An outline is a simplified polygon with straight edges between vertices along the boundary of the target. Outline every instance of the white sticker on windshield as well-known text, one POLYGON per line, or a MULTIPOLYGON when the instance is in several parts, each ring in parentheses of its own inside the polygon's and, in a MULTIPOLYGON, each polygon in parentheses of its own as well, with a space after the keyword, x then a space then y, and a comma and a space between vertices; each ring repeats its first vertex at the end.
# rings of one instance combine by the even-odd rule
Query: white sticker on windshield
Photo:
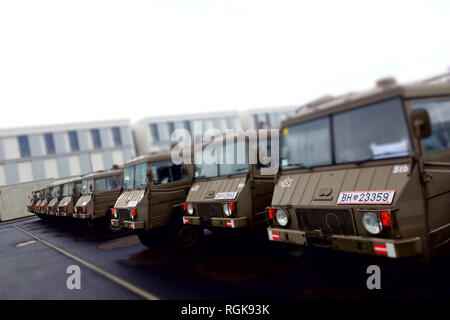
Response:
POLYGON ((191 189, 190 191, 194 192, 198 191, 200 186, 198 185, 194 185, 191 189))
POLYGON ((220 192, 216 194, 215 199, 218 200, 231 200, 236 198, 237 194, 237 192, 220 192))
POLYGON ((239 183, 238 185, 238 189, 242 189, 245 185, 244 183, 239 183))

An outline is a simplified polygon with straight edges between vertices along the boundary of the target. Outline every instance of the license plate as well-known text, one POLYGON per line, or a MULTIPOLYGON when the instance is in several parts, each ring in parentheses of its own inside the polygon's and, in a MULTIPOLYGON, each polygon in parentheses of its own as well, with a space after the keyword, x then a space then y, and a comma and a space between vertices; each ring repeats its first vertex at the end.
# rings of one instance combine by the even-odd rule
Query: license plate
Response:
POLYGON ((220 192, 216 194, 215 199, 218 200, 231 200, 236 198, 237 194, 237 192, 220 192))
POLYGON ((392 204, 395 193, 395 190, 380 190, 378 191, 353 191, 341 192, 337 201, 337 204, 392 204))

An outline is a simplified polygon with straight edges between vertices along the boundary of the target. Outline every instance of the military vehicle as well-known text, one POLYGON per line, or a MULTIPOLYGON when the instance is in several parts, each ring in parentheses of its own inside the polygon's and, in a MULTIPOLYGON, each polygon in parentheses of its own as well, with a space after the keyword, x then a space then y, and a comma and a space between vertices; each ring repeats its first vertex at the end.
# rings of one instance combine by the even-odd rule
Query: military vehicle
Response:
POLYGON ((44 189, 42 189, 37 191, 37 198, 33 206, 33 213, 38 214, 40 210, 40 206, 41 202, 43 199, 44 193, 44 189))
POLYGON ((62 189, 63 185, 61 184, 56 184, 58 185, 54 185, 51 189, 51 198, 48 203, 47 207, 47 213, 50 215, 54 216, 58 216, 59 214, 57 210, 58 210, 58 205, 62 198, 62 189))
POLYGON ((81 196, 82 183, 82 179, 77 179, 64 183, 62 189, 63 189, 62 194, 63 198, 61 200, 57 205, 58 206, 57 213, 59 216, 70 217, 72 216, 75 210, 75 205, 81 196))
POLYGON ((123 228, 120 226, 115 226, 111 224, 111 210, 120 194, 122 189, 122 170, 115 168, 113 170, 91 173, 83 177, 82 180, 81 196, 76 203, 72 217, 86 220, 92 223, 101 223, 106 230, 114 233, 119 231, 123 228))
POLYGON ((27 206, 27 211, 31 213, 34 213, 35 207, 35 205, 39 198, 39 191, 33 191, 31 194, 30 201, 28 205, 27 206))
POLYGON ((124 190, 114 206, 112 223, 117 226, 123 225, 127 228, 135 230, 142 243, 147 246, 154 246, 160 244, 168 243, 182 249, 190 248, 196 245, 201 236, 201 230, 183 225, 182 220, 182 204, 185 200, 192 181, 192 165, 174 164, 171 160, 170 152, 163 154, 152 154, 139 157, 130 161, 124 165, 124 190))
POLYGON ((379 81, 376 88, 365 92, 324 99, 303 107, 292 117, 284 121, 281 126, 281 163, 271 205, 266 212, 271 224, 268 230, 268 238, 273 241, 304 246, 328 247, 336 250, 394 258, 413 257, 427 259, 449 249, 450 218, 450 83, 422 83, 399 85, 392 78, 379 81))
POLYGON ((44 189, 43 190, 43 197, 39 205, 38 213, 43 215, 47 215, 48 213, 48 204, 51 199, 52 187, 50 186, 44 189))
MULTIPOLYGON (((263 230, 267 225, 265 214, 265 209, 270 203, 274 186, 274 175, 266 175, 262 173, 263 166, 261 165, 258 156, 255 161, 249 161, 250 152, 259 156, 258 147, 249 143, 249 139, 242 132, 227 135, 215 141, 212 146, 203 148, 203 158, 205 158, 212 148, 223 149, 216 153, 215 164, 209 164, 204 161, 194 165, 194 180, 184 205, 184 211, 183 222, 188 225, 198 226, 208 229, 230 229, 263 230), (239 161, 238 153, 245 154, 245 161, 239 161), (230 152, 232 147, 235 152, 230 152), (232 143, 226 142, 231 139, 232 143), (224 149, 223 145, 228 145, 224 149), (230 155, 233 159, 229 160, 230 155)), ((270 150, 270 138, 267 143, 270 150)), ((259 145, 259 139, 256 144, 259 145)))

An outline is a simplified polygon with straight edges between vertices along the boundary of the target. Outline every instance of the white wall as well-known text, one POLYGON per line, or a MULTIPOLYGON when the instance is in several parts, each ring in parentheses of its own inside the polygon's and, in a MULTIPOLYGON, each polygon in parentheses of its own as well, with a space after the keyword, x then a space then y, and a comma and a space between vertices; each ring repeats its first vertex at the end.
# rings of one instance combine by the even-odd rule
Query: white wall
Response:
POLYGON ((6 178, 5 174, 4 167, 3 165, 0 165, 0 186, 5 185, 6 185, 6 178))
POLYGON ((3 152, 5 160, 14 159, 20 158, 20 154, 18 142, 18 138, 16 137, 12 137, 8 138, 4 138, 2 139, 3 147, 3 152))
POLYGON ((73 155, 75 156, 69 156, 68 158, 70 173, 73 176, 77 175, 81 175, 81 170, 80 157, 77 155, 73 155))
POLYGON ((34 180, 33 175, 32 167, 31 162, 27 161, 28 162, 21 162, 17 164, 18 171, 19 175, 19 179, 20 183, 29 182, 34 180))
POLYGON ((123 152, 120 150, 114 150, 112 153, 113 160, 113 164, 122 165, 124 163, 124 159, 123 152))
POLYGON ((57 163, 56 159, 52 158, 54 159, 48 159, 44 160, 45 175, 47 179, 56 178, 60 177, 59 176, 57 163))
POLYGON ((93 172, 101 170, 105 170, 104 169, 103 155, 102 152, 93 152, 95 153, 91 153, 91 158, 92 168, 93 172))

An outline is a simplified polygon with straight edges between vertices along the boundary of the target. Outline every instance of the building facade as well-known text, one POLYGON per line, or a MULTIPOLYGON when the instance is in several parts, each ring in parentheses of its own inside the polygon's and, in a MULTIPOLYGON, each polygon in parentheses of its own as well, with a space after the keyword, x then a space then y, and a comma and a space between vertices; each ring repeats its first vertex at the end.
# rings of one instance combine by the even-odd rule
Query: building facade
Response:
POLYGON ((110 169, 114 164, 120 165, 132 158, 135 154, 129 120, 116 120, 114 121, 103 121, 64 125, 53 125, 38 127, 4 129, 0 130, 0 186, 15 184, 47 179, 56 179, 87 174, 93 171, 110 169))
POLYGON ((299 106, 288 106, 286 107, 278 107, 262 108, 252 109, 245 111, 240 114, 240 124, 243 129, 247 129, 252 128, 256 129, 265 128, 279 128, 281 122, 287 118, 295 113, 299 106))
POLYGON ((171 135, 175 129, 185 129, 190 133, 192 138, 197 139, 205 130, 215 128, 220 130, 231 129, 233 130, 241 127, 239 115, 238 111, 232 111, 228 112, 220 112, 196 114, 191 114, 171 116, 146 118, 136 123, 132 127, 136 149, 136 154, 141 155, 152 152, 160 152, 169 151, 173 144, 171 141, 171 135), (199 127, 201 125, 201 131, 199 127))

